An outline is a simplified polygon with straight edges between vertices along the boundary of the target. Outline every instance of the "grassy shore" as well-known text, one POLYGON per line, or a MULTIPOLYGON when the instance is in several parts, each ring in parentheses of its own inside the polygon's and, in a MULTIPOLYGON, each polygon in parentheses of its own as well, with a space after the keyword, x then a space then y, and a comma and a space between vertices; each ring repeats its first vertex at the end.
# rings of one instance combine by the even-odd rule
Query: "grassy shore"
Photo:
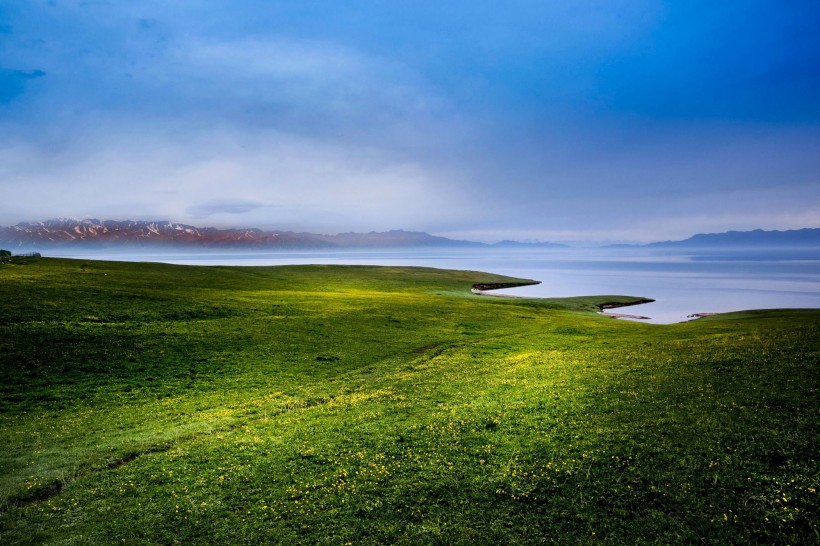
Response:
POLYGON ((611 320, 595 313, 603 303, 628 303, 640 298, 607 296, 541 300, 490 298, 470 294, 471 285, 523 281, 485 273, 397 267, 309 266, 265 267, 203 267, 30 258, 0 267, 0 544, 300 544, 706 543, 711 544, 794 544, 818 542, 820 310, 787 310, 734 313, 665 326, 611 320))

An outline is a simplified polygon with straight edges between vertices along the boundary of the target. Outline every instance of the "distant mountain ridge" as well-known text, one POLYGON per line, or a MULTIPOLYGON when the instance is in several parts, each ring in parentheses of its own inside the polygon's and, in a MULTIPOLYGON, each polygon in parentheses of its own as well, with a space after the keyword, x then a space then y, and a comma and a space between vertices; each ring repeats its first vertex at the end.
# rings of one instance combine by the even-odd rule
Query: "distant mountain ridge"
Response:
POLYGON ((697 234, 685 240, 656 242, 640 246, 663 248, 675 248, 686 247, 697 248, 730 247, 740 248, 747 247, 769 247, 820 246, 820 228, 806 228, 802 229, 779 231, 775 230, 767 231, 760 229, 749 231, 730 231, 722 233, 697 234))
POLYGON ((522 242, 511 240, 503 240, 490 246, 502 248, 570 248, 570 246, 562 243, 544 242, 522 242))
MULTIPOLYGON (((270 249, 284 248, 329 249, 362 248, 460 247, 554 249, 571 247, 565 244, 546 242, 522 242, 507 240, 492 244, 446 238, 422 232, 399 230, 362 233, 349 232, 332 235, 250 228, 227 228, 199 227, 168 221, 143 221, 58 218, 34 223, 25 222, 9 227, 0 227, 0 247, 15 249, 26 248, 33 249, 68 246, 93 246, 134 245, 138 246, 171 245, 217 248, 247 248, 270 249)), ((606 245, 609 248, 749 248, 754 247, 803 248, 807 247, 820 249, 820 228, 806 228, 797 230, 775 231, 732 231, 721 233, 698 234, 684 240, 637 244, 606 245)))
POLYGON ((459 246, 487 246, 482 243, 455 240, 420 232, 393 230, 385 232, 351 233, 328 235, 275 230, 203 228, 167 221, 121 221, 90 219, 70 219, 62 218, 33 223, 24 222, 13 226, 0 228, 0 244, 15 248, 27 246, 47 247, 85 245, 103 246, 116 244, 143 245, 177 245, 217 247, 264 248, 353 248, 376 247, 459 246))

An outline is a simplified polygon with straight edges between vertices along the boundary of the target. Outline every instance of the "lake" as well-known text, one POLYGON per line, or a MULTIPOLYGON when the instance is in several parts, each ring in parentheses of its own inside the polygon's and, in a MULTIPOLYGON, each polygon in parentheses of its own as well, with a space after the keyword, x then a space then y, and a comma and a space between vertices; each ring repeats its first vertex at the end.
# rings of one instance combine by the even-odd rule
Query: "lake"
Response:
POLYGON ((548 249, 445 248, 329 251, 232 251, 218 250, 201 252, 171 251, 80 251, 48 252, 51 256, 132 261, 149 261, 195 265, 271 265, 304 264, 401 265, 484 271, 539 280, 542 284, 495 292, 532 297, 559 297, 602 294, 640 296, 655 299, 656 302, 614 311, 651 317, 645 322, 670 323, 686 320, 693 314, 769 308, 820 308, 820 252, 811 249, 798 251, 683 250, 643 248, 548 249))

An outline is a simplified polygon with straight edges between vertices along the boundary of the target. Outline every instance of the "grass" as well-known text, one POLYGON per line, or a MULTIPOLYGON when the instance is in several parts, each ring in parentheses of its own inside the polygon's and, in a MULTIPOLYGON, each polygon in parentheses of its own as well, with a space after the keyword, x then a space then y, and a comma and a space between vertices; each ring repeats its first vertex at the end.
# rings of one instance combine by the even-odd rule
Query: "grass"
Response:
POLYGON ((591 312, 604 303, 639 299, 610 296, 541 300, 490 298, 470 294, 470 285, 521 281, 484 273, 396 267, 304 266, 271 267, 204 267, 27 258, 0 269, 0 544, 255 544, 264 543, 349 544, 649 543, 770 544, 818 542, 818 362, 820 354, 820 310, 749 311, 663 326, 611 320, 591 312))

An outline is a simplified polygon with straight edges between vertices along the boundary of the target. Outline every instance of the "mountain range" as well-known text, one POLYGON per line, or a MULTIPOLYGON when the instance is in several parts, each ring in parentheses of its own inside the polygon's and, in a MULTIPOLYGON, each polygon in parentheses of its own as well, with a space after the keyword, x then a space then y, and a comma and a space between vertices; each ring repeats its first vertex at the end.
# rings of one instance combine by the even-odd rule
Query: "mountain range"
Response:
POLYGON ((778 231, 774 230, 768 231, 760 229, 749 231, 731 231, 719 233, 697 234, 683 240, 672 240, 641 244, 616 244, 606 245, 605 248, 639 248, 692 250, 727 249, 741 250, 746 249, 777 249, 781 250, 796 249, 802 250, 813 249, 820 251, 820 228, 803 228, 804 229, 778 231))
MULTIPOLYGON (((124 245, 153 246, 162 245, 228 248, 258 248, 262 249, 291 248, 330 249, 355 248, 438 247, 552 248, 568 248, 568 245, 556 243, 529 243, 506 240, 493 244, 451 239, 414 231, 394 230, 383 232, 324 234, 274 230, 198 227, 167 221, 120 221, 89 219, 53 219, 42 222, 22 223, 8 227, 0 227, 0 245, 6 248, 36 250, 42 248, 72 246, 114 246, 124 245)), ((736 247, 820 247, 820 228, 808 228, 799 230, 779 231, 756 230, 744 232, 732 231, 724 233, 699 234, 682 241, 668 241, 639 245, 609 245, 615 247, 689 248, 736 247)))
POLYGON ((667 241, 652 243, 642 246, 655 247, 682 247, 707 248, 716 246, 749 247, 820 246, 820 228, 804 228, 804 229, 780 231, 767 231, 760 229, 749 231, 731 231, 723 233, 697 234, 685 240, 677 241, 667 241))
POLYGON ((86 245, 176 245, 213 247, 302 248, 443 246, 465 246, 482 244, 437 237, 426 233, 395 230, 386 232, 348 233, 329 235, 273 230, 204 228, 167 221, 120 221, 89 219, 53 219, 42 222, 22 223, 0 229, 0 243, 13 248, 34 246, 43 247, 86 245))

